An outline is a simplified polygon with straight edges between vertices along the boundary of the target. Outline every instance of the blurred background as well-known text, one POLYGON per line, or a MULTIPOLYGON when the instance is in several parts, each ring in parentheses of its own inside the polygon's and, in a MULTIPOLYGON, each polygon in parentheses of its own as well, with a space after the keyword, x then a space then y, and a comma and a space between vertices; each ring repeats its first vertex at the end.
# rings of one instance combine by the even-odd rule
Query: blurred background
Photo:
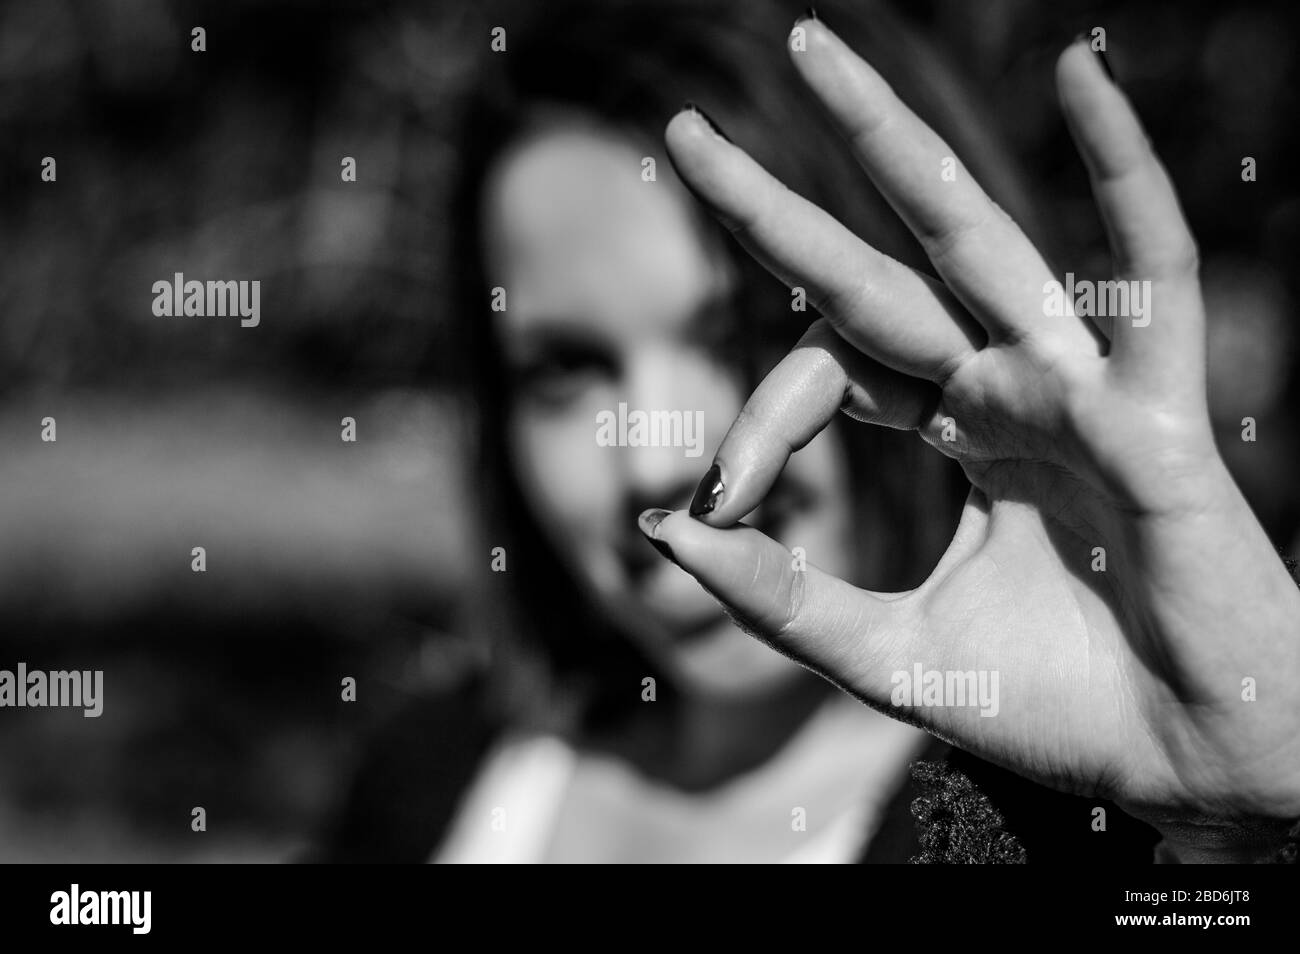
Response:
MULTIPOLYGON (((447 201, 457 158, 458 103, 489 51, 489 31, 525 8, 507 3, 114 0, 89 4, 48 1, 0 4, 0 669, 105 669, 105 710, 98 720, 74 710, 0 710, 0 860, 282 860, 298 856, 335 803, 370 730, 472 647, 457 642, 458 593, 489 557, 470 548, 461 467, 472 409, 455 396, 447 328, 465 319, 449 307, 447 201), (151 284, 178 271, 197 279, 260 279, 262 321, 155 318, 151 284), (207 548, 207 573, 191 573, 191 547, 207 548), (206 808, 208 832, 190 832, 190 808, 206 808), (358 680, 357 702, 340 701, 342 677, 358 680), (42 157, 57 158, 57 182, 41 182, 42 157), (340 181, 342 157, 356 158, 357 182, 340 181), (40 440, 43 417, 57 419, 57 443, 40 440), (357 420, 357 442, 340 440, 342 417, 357 420), (206 53, 189 49, 194 26, 206 29, 206 53)), ((929 0, 896 5, 969 77, 1045 201, 1043 220, 1078 257, 1058 267, 1093 276, 1109 268, 1100 225, 1057 107, 1050 73, 1058 50, 1083 27, 1105 26, 1110 60, 1172 174, 1201 245, 1210 312, 1211 400, 1220 446, 1278 546, 1300 550, 1295 409, 1300 183, 1286 164, 1297 153, 1297 17, 1291 4, 1101 3, 929 0), (1243 157, 1257 160, 1257 182, 1241 181, 1243 157), (1245 416, 1257 420, 1257 441, 1240 440, 1245 416)))

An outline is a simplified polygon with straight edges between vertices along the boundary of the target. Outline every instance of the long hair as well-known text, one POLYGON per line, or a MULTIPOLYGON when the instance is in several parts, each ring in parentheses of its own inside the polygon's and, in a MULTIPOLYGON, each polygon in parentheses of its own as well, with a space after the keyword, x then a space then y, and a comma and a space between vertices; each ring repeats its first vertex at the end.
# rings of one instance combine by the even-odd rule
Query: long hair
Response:
MULTIPOLYGON (((515 715, 547 710, 561 688, 587 718, 612 718, 622 706, 638 704, 641 677, 659 676, 628 640, 611 636, 552 551, 516 484, 505 445, 511 383, 502 369, 481 257, 480 221, 485 177, 503 150, 527 133, 543 107, 576 110, 625 134, 666 166, 662 129, 686 99, 698 102, 729 135, 789 187, 828 210, 875 247, 918 269, 929 267, 919 247, 867 179, 823 110, 796 74, 783 45, 795 19, 790 7, 767 0, 732 4, 718 0, 581 0, 536 5, 526 19, 514 12, 489 14, 506 29, 507 52, 484 55, 475 89, 465 102, 453 224, 458 311, 454 318, 474 418, 470 478, 481 521, 483 553, 499 545, 507 551, 506 573, 481 572, 476 624, 492 642, 502 699, 515 715)), ((961 472, 911 435, 858 424, 842 428, 853 476, 857 583, 881 590, 917 586, 945 547, 961 503, 961 472)), ((1013 218, 1029 212, 1008 158, 983 131, 982 112, 955 80, 943 59, 885 5, 828 3, 819 14, 882 73, 906 101, 941 133, 1013 218)), ((750 387, 794 344, 814 316, 791 311, 791 295, 701 213, 700 228, 719 230, 740 278, 733 326, 714 329, 715 344, 750 387)))

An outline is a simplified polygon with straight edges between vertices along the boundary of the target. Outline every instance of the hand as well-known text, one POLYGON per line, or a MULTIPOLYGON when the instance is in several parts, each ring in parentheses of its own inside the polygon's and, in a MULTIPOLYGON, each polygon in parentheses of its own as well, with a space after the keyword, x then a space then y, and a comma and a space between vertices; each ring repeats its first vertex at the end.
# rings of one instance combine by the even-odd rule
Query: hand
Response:
POLYGON ((1150 283, 1142 314, 1100 321, 1045 307, 1054 277, 1034 246, 958 164, 954 182, 939 175, 950 149, 819 20, 803 20, 807 49, 790 54, 804 79, 838 121, 866 171, 922 244, 942 281, 933 280, 873 250, 823 211, 788 190, 690 109, 667 126, 667 148, 680 175, 749 251, 787 284, 803 286, 822 317, 755 391, 724 440, 690 512, 647 512, 641 524, 752 633, 870 704, 1048 786, 1109 798, 1162 830, 1176 854, 1204 860, 1261 857, 1300 813, 1300 594, 1229 475, 1213 443, 1206 404, 1204 318, 1195 246, 1171 185, 1131 108, 1084 41, 1067 47, 1056 68, 1061 101, 1110 235, 1118 279, 1150 283), (737 522, 760 503, 786 462, 841 410, 866 422, 918 430, 924 440, 960 462, 972 486, 954 541, 928 580, 915 591, 892 594, 863 591, 795 560, 784 546, 737 522), (989 719, 975 706, 894 705, 893 690, 918 663, 925 670, 998 672, 998 709, 989 719))

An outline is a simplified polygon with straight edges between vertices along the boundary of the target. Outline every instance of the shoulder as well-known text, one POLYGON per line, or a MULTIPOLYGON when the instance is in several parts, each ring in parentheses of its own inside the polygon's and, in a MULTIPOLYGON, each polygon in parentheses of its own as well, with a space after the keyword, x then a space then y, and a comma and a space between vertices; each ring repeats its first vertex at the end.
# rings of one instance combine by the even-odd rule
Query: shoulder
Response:
POLYGON ((425 860, 447 832, 459 802, 503 726, 483 705, 483 685, 478 678, 467 677, 454 685, 413 698, 376 727, 363 744, 362 751, 336 809, 305 861, 331 863, 417 863, 425 860))

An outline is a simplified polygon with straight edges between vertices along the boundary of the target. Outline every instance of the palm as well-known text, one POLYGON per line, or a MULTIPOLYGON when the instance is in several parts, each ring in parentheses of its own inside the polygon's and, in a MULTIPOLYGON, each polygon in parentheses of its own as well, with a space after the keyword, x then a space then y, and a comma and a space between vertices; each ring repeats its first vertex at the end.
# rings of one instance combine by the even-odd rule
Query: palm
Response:
POLYGON ((1015 764, 1040 781, 1063 784, 1079 792, 1106 791, 1120 773, 1139 736, 1144 750, 1150 748, 1130 698, 1114 690, 1128 683, 1135 663, 1116 598, 1103 580, 1087 578, 1088 563, 1070 557, 1090 543, 1037 507, 1006 497, 990 497, 974 489, 963 514, 960 542, 955 544, 931 579, 917 591, 933 656, 919 653, 925 667, 944 671, 997 670, 1000 694, 998 717, 985 719, 974 708, 931 709, 932 727, 942 736, 955 739, 979 738, 981 753, 994 761, 1015 764))
MULTIPOLYGON (((937 709, 931 724, 942 733, 969 740, 987 756, 1058 787, 1111 797, 1136 806, 1165 804, 1192 791, 1208 806, 1240 789, 1240 773, 1262 764, 1300 764, 1300 710, 1283 707, 1265 727, 1242 699, 1243 679, 1265 672, 1289 686, 1300 674, 1295 653, 1281 641, 1236 663, 1224 645, 1220 609, 1252 584, 1237 569, 1214 560, 1171 561, 1147 556, 1190 550, 1217 553, 1245 529, 1204 514, 1213 468, 1191 466, 1196 460, 1215 460, 1213 448, 1185 431, 1161 427, 1167 407, 1115 413, 1115 394, 1046 396, 1025 383, 1033 375, 1006 373, 1013 356, 970 368, 998 380, 950 381, 935 417, 979 422, 964 438, 936 444, 961 460, 973 487, 953 544, 928 582, 912 595, 938 669, 1000 669, 1003 718, 985 720, 970 709, 937 709), (1122 493, 1129 488, 1161 488, 1147 500, 1122 493)), ((1290 796, 1295 779, 1286 777, 1274 790, 1263 780, 1258 800, 1290 796)), ((1258 622, 1277 625, 1277 607, 1265 606, 1258 622)), ((1086 375, 1069 385, 1086 391, 1086 375)))

